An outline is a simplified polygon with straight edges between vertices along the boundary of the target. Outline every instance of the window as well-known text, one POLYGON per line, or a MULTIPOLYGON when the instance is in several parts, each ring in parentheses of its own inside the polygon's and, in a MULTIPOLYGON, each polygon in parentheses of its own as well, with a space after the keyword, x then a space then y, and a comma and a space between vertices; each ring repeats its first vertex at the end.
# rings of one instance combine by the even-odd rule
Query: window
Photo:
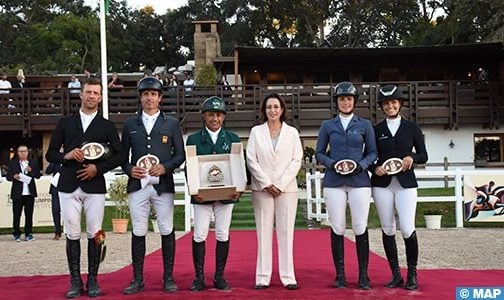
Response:
POLYGON ((502 148, 503 150, 502 143, 504 139, 504 134, 490 135, 479 134, 475 134, 474 139, 474 160, 481 160, 489 162, 499 162, 503 161, 502 148))

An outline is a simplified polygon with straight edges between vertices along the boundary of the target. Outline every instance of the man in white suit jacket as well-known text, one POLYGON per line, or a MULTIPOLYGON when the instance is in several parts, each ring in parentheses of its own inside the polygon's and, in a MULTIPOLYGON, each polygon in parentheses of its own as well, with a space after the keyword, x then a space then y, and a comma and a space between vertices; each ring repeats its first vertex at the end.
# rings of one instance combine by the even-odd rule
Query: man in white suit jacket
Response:
POLYGON ((272 250, 273 224, 276 224, 278 247, 279 273, 282 284, 288 289, 297 289, 297 284, 295 276, 293 258, 293 241, 295 220, 298 200, 298 189, 296 176, 301 166, 303 150, 297 129, 285 123, 286 114, 285 103, 278 94, 267 96, 261 107, 261 119, 266 122, 252 128, 247 147, 247 162, 251 175, 252 200, 254 208, 258 242, 258 251, 256 271, 256 289, 269 288, 272 270, 272 250))

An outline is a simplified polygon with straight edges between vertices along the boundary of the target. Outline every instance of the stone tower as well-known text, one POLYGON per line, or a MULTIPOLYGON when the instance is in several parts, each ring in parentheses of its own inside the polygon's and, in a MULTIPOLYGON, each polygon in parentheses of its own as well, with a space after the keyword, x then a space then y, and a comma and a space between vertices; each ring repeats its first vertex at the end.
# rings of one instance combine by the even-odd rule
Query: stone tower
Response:
POLYGON ((197 76, 199 68, 205 65, 212 64, 214 59, 221 56, 221 49, 220 38, 217 30, 218 20, 208 20, 204 21, 192 21, 195 27, 194 40, 194 49, 195 71, 197 76))

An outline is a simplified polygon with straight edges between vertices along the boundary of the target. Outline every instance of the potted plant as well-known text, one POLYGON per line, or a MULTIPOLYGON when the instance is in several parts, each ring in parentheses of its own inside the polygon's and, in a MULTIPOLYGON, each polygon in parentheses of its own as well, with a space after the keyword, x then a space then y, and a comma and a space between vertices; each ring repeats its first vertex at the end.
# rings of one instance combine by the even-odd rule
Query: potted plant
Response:
POLYGON ((442 215, 443 211, 439 208, 435 207, 431 207, 424 210, 424 217, 427 229, 440 229, 441 227, 441 223, 442 215))
POLYGON ((127 183, 128 179, 127 176, 117 176, 110 186, 108 190, 108 194, 109 198, 113 201, 115 210, 114 214, 114 218, 112 219, 113 231, 115 233, 125 233, 127 230, 129 211, 127 195, 127 183))

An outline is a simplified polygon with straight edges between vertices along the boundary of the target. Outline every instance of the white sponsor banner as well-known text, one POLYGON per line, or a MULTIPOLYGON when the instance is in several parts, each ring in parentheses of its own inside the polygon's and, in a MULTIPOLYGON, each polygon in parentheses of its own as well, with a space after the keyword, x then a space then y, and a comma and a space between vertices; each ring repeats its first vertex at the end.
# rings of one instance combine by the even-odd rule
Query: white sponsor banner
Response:
MULTIPOLYGON (((35 198, 35 203, 33 217, 33 227, 50 226, 55 226, 52 219, 51 202, 51 196, 49 193, 49 189, 51 182, 52 176, 44 176, 37 180, 36 179, 36 184, 39 197, 35 198)), ((0 184, 0 228, 12 228, 13 217, 12 206, 12 201, 10 198, 10 192, 12 183, 3 178, 3 180, 0 184)), ((23 211, 20 224, 22 230, 24 226, 24 209, 23 211)))

